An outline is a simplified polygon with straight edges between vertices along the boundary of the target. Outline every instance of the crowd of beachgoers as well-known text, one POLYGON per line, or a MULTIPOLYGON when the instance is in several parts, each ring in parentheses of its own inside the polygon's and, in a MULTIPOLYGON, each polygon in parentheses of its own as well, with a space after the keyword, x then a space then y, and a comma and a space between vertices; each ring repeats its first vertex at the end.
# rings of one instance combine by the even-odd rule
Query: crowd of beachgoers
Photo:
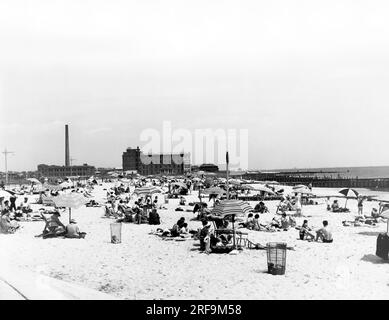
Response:
MULTIPOLYGON (((387 207, 386 202, 373 201, 372 197, 360 195, 357 191, 350 189, 346 194, 334 192, 330 194, 312 186, 284 186, 272 181, 249 181, 241 179, 230 179, 227 184, 226 179, 201 175, 173 177, 165 176, 153 176, 143 177, 138 175, 127 177, 116 177, 103 181, 94 177, 81 181, 65 181, 57 185, 50 185, 45 182, 19 186, 6 186, 0 192, 1 217, 0 224, 0 231, 5 237, 24 233, 25 228, 31 223, 40 225, 39 231, 32 236, 43 239, 82 239, 77 241, 87 241, 88 237, 95 239, 100 236, 94 233, 93 219, 83 215, 81 224, 75 219, 70 217, 69 206, 56 204, 58 199, 65 196, 71 200, 73 195, 83 198, 82 211, 91 210, 98 210, 101 220, 114 224, 141 226, 150 225, 149 229, 140 228, 145 237, 152 236, 164 240, 190 242, 194 252, 210 254, 217 253, 234 255, 247 249, 266 250, 266 242, 283 241, 281 234, 294 234, 298 241, 323 243, 332 246, 341 236, 338 231, 333 232, 333 228, 339 230, 338 222, 333 221, 330 217, 341 217, 341 227, 379 227, 388 221, 380 215, 387 207), (320 226, 311 212, 321 212, 320 226), (254 236, 256 232, 265 234, 259 238, 254 236), (316 222, 311 226, 311 218, 316 222)), ((118 241, 111 235, 111 243, 126 242, 124 235, 118 241)), ((287 246, 289 250, 296 251, 296 242, 287 246)))
MULTIPOLYGON (((93 189, 99 183, 92 177, 82 183, 67 180, 56 186, 41 184, 36 189, 36 182, 28 186, 24 185, 12 190, 3 190, 0 199, 1 212, 0 229, 1 233, 14 233, 21 227, 19 222, 43 220, 44 224, 42 233, 35 236, 45 238, 61 237, 74 238, 84 238, 87 232, 81 232, 75 219, 69 219, 69 224, 64 224, 60 218, 66 208, 57 206, 53 200, 65 194, 81 194, 85 199, 85 207, 104 207, 103 218, 113 218, 117 223, 127 223, 161 225, 161 220, 158 210, 163 209, 171 198, 179 199, 179 206, 174 210, 184 211, 183 207, 188 206, 193 208, 185 211, 192 211, 195 215, 195 219, 201 221, 203 227, 191 230, 188 223, 183 216, 169 229, 158 228, 156 234, 162 237, 177 237, 186 238, 190 237, 200 240, 200 250, 210 253, 218 248, 230 244, 234 234, 238 234, 241 240, 244 234, 241 229, 269 232, 287 231, 291 228, 298 230, 300 240, 334 242, 329 222, 323 219, 323 226, 317 230, 312 230, 306 218, 299 227, 294 217, 302 217, 302 206, 318 204, 312 191, 312 186, 299 185, 294 187, 289 194, 275 182, 264 183, 234 179, 216 178, 212 179, 199 176, 183 177, 138 177, 117 179, 115 184, 106 190, 106 197, 104 203, 97 202, 92 195, 93 189), (261 214, 270 212, 265 203, 268 196, 279 198, 279 203, 270 222, 262 221, 261 214), (235 200, 236 207, 233 212, 215 213, 224 200, 235 200), (32 210, 28 194, 39 194, 36 204, 41 205, 37 211, 32 210), (260 200, 254 207, 238 198, 252 196, 260 200), (194 192, 198 193, 198 201, 187 203, 186 197, 194 192), (203 201, 205 196, 209 201, 203 201), (240 207, 242 203, 247 205, 240 207)), ((360 195, 353 189, 349 189, 358 201, 358 215, 354 220, 342 222, 344 226, 367 224, 373 225, 387 221, 379 216, 386 207, 386 203, 379 203, 378 208, 373 208, 370 215, 364 215, 363 204, 367 197, 360 195)), ((349 212, 348 208, 340 206, 337 198, 331 204, 329 196, 325 200, 327 210, 333 212, 349 212)), ((232 249, 242 249, 235 242, 232 249)), ((257 243, 255 247, 263 247, 257 243)))

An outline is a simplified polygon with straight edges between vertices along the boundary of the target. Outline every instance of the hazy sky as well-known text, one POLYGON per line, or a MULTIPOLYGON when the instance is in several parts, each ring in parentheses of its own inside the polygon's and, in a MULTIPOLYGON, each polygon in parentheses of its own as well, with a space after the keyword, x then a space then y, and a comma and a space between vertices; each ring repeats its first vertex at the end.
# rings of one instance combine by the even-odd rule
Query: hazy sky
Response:
MULTIPOLYGON (((249 167, 262 169, 303 167, 389 165, 389 137, 387 123, 389 112, 389 2, 368 0, 282 1, 163 0, 159 1, 41 0, 0 0, 0 148, 16 151, 9 159, 9 170, 35 170, 38 163, 64 164, 64 123, 70 124, 71 155, 75 164, 88 163, 97 166, 121 166, 121 156, 126 147, 140 145, 140 134, 144 128, 161 129, 163 120, 172 121, 173 127, 193 130, 201 128, 249 129, 249 167)), ((5 170, 2 159, 0 170, 5 170)))

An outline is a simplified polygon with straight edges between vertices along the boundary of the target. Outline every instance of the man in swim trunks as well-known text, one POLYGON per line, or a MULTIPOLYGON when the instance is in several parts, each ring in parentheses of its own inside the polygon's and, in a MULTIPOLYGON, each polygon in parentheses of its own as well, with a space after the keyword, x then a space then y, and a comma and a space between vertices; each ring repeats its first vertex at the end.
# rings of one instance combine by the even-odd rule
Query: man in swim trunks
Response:
POLYGON ((323 228, 319 229, 316 233, 316 237, 315 241, 321 240, 324 243, 332 243, 333 241, 332 234, 330 230, 328 228, 328 221, 324 220, 326 221, 323 221, 323 228))

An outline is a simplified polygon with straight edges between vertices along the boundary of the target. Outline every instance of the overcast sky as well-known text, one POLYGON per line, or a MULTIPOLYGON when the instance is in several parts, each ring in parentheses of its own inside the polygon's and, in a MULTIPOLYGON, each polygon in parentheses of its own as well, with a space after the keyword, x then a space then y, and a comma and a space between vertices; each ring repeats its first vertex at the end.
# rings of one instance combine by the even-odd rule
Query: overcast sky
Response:
MULTIPOLYGON (((127 147, 140 145, 140 134, 144 128, 161 129, 163 120, 171 121, 174 128, 198 129, 202 128, 249 129, 249 168, 267 169, 278 168, 342 166, 389 165, 389 138, 387 123, 389 116, 389 1, 356 0, 294 1, 163 0, 159 1, 41 0, 0 0, 0 148, 15 151, 9 158, 9 170, 35 170, 38 163, 64 164, 64 123, 70 124, 70 150, 75 164, 89 163, 96 166, 120 167, 122 153, 127 147)), ((4 159, 0 168, 4 171, 4 159)))

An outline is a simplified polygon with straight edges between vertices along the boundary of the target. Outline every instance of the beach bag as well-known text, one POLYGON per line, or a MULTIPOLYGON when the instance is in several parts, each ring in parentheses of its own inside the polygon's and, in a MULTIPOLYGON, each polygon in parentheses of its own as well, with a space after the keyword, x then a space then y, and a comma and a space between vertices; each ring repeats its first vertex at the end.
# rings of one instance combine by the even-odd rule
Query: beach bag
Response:
POLYGON ((381 233, 380 235, 379 233, 377 240, 376 255, 381 258, 385 260, 389 260, 388 256, 389 250, 389 236, 386 234, 388 233, 381 233))

